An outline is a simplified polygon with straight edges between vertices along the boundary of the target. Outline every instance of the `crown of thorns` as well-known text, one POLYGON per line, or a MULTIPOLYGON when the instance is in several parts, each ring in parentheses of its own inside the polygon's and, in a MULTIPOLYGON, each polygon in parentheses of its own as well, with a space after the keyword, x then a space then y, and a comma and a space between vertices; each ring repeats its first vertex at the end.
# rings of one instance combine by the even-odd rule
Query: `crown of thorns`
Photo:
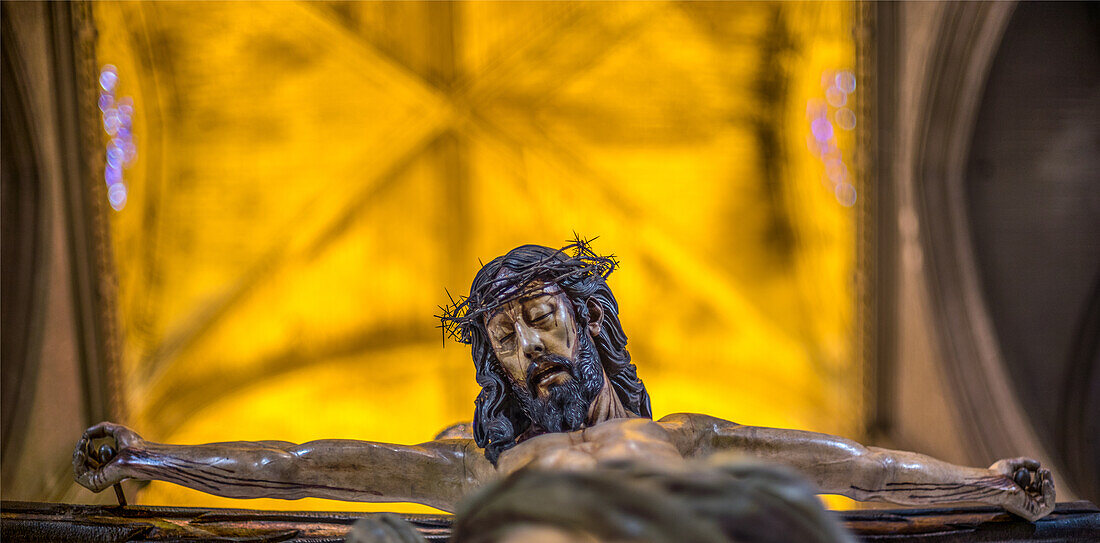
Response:
POLYGON ((592 251, 589 245, 590 241, 579 238, 548 256, 530 264, 515 269, 509 268, 512 273, 492 279, 471 292, 470 296, 463 296, 456 299, 447 292, 451 304, 439 307, 443 314, 438 315, 444 335, 460 343, 472 344, 472 323, 502 306, 524 295, 529 284, 536 280, 544 280, 559 284, 571 284, 597 276, 605 280, 620 265, 614 255, 601 256, 592 251))

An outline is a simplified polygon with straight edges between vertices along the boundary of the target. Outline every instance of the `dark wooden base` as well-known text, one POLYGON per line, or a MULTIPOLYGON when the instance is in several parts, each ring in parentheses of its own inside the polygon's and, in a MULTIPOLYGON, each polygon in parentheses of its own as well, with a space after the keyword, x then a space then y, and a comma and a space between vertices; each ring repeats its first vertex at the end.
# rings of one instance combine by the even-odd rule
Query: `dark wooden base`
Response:
MULTIPOLYGON (((139 506, 116 507, 28 502, 4 501, 0 503, 0 538, 5 542, 41 541, 97 541, 101 542, 207 540, 263 542, 342 542, 353 522, 371 513, 291 512, 225 509, 139 506)), ((1053 514, 1034 524, 992 507, 972 507, 854 511, 838 513, 845 525, 863 541, 920 542, 1041 542, 1100 541, 1100 510, 1088 501, 1059 503, 1053 514)), ((445 541, 450 533, 451 517, 444 515, 400 515, 410 522, 430 541, 445 541)))
POLYGON ((938 543, 961 542, 1100 542, 1100 508, 1088 501, 1058 503, 1055 511, 1034 524, 994 507, 967 507, 853 511, 838 513, 849 530, 858 536, 861 541, 938 543))

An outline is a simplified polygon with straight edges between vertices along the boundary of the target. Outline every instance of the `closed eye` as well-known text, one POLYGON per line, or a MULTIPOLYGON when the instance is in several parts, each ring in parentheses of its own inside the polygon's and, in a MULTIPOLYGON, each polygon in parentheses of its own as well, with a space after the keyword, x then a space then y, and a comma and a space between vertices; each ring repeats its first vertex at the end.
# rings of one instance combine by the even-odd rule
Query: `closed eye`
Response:
POLYGON ((551 315, 552 313, 548 312, 541 315, 532 319, 531 321, 532 323, 536 323, 545 319, 551 315))
POLYGON ((512 332, 502 336, 497 339, 498 343, 502 344, 502 345, 508 342, 509 342, 514 338, 515 334, 516 333, 512 332))

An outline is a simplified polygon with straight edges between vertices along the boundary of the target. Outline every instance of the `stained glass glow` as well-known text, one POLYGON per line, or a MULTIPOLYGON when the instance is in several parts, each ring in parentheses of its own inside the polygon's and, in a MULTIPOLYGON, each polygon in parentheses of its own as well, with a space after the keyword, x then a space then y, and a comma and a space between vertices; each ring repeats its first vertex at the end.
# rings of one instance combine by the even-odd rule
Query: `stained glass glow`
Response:
POLYGON ((108 201, 113 209, 120 212, 126 205, 128 189, 124 181, 123 170, 130 167, 136 158, 137 150, 132 138, 133 100, 129 95, 116 100, 116 91, 119 81, 118 69, 113 65, 107 64, 102 67, 98 81, 101 88, 97 104, 102 113, 103 128, 106 134, 111 137, 107 145, 104 179, 108 187, 108 201))
POLYGON ((854 74, 847 70, 827 70, 822 73, 821 83, 826 99, 814 98, 807 101, 807 114, 811 135, 807 140, 810 151, 821 160, 824 170, 822 181, 828 189, 832 191, 838 203, 846 207, 852 207, 857 199, 856 189, 850 182, 848 165, 844 162, 845 154, 838 142, 838 135, 830 118, 836 121, 836 126, 846 132, 854 129, 856 125, 856 116, 853 110, 848 106, 856 87, 856 79, 854 74))

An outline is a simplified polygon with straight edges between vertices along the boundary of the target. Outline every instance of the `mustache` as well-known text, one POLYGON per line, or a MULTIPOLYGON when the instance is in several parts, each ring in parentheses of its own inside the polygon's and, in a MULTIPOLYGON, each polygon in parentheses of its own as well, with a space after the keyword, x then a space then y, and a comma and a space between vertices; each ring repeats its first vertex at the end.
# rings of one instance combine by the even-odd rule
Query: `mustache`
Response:
POLYGON ((574 361, 564 356, 553 354, 544 354, 535 359, 528 366, 526 373, 526 381, 527 387, 533 395, 537 392, 536 387, 542 379, 551 374, 560 371, 564 371, 576 380, 574 361))

